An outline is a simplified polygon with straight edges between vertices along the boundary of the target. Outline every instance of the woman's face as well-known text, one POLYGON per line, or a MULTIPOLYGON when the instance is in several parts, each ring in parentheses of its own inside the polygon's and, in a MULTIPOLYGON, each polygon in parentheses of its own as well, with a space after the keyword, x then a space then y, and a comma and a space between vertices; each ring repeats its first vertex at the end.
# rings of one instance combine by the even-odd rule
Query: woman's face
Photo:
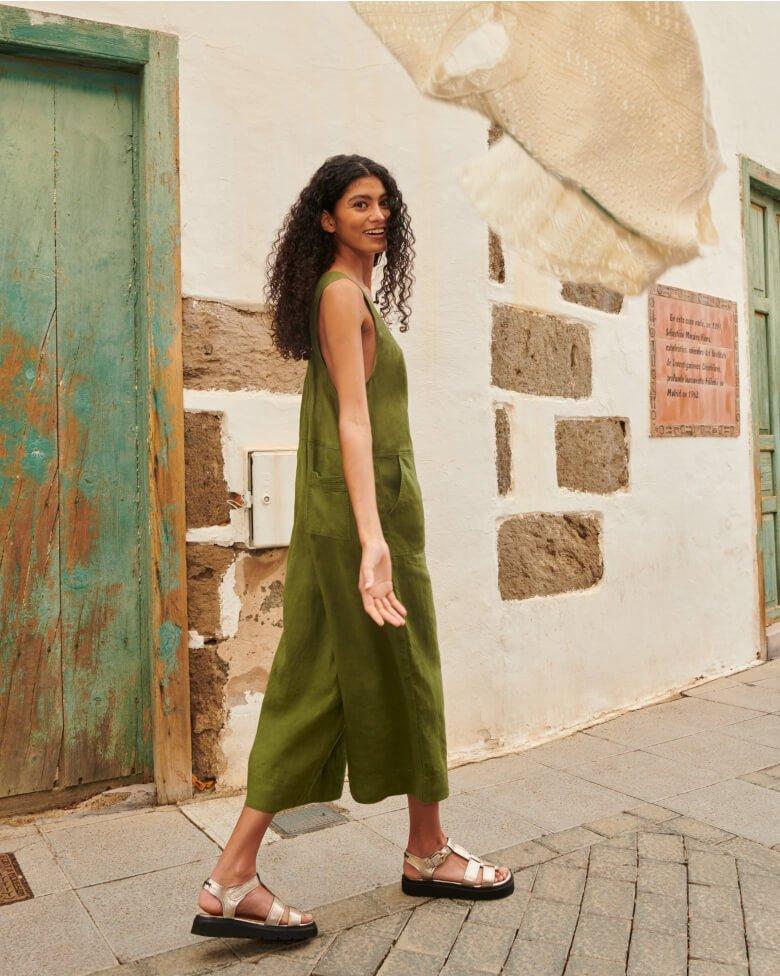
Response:
POLYGON ((372 254, 386 250, 386 228, 391 215, 388 195, 381 180, 375 176, 364 176, 353 181, 336 203, 332 214, 324 211, 322 217, 322 227, 327 231, 335 234, 341 244, 355 251, 372 254))

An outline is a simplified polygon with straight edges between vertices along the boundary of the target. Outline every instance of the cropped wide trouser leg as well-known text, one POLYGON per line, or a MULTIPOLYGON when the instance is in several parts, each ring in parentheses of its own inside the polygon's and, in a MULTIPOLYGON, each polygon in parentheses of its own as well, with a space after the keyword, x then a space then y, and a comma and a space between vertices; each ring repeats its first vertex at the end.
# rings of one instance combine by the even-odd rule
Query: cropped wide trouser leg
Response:
POLYGON ((283 630, 268 679, 255 739, 248 761, 246 806, 267 812, 274 812, 310 802, 339 799, 343 791, 346 763, 344 739, 344 715, 335 658, 328 635, 327 616, 305 533, 296 531, 289 548, 284 597, 283 630))
POLYGON ((358 802, 373 803, 389 795, 410 793, 423 802, 435 802, 448 796, 443 696, 433 600, 427 567, 423 553, 393 556, 394 593, 409 612, 405 626, 377 625, 365 612, 357 584, 362 550, 356 542, 301 532, 290 550, 284 600, 284 631, 271 670, 249 765, 247 806, 271 812, 309 802, 337 799, 343 791, 344 767, 348 763, 350 792, 358 802))

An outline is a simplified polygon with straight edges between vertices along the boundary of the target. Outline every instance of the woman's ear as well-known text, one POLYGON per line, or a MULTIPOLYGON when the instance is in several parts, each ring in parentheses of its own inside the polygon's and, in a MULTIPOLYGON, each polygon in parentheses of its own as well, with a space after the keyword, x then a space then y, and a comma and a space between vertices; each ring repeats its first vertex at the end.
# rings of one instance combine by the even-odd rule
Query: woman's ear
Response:
POLYGON ((323 210, 321 216, 321 228, 327 232, 332 233, 335 229, 335 222, 330 214, 325 210, 323 210))

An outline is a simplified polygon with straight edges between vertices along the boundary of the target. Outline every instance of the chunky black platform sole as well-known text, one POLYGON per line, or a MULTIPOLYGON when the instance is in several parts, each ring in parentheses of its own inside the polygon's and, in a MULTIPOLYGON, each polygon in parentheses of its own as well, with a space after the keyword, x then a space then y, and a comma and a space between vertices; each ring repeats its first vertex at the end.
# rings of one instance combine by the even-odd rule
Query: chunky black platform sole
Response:
POLYGON ((471 887, 458 883, 421 879, 412 879, 402 874, 401 884, 404 894, 422 897, 444 897, 461 899, 482 900, 497 899, 505 897, 513 893, 514 889, 514 874, 503 882, 494 886, 484 887, 471 887))
POLYGON ((263 925, 235 918, 229 918, 200 914, 195 916, 190 933, 202 936, 229 938, 245 938, 269 941, 301 941, 318 935, 316 922, 290 926, 286 925, 263 925))

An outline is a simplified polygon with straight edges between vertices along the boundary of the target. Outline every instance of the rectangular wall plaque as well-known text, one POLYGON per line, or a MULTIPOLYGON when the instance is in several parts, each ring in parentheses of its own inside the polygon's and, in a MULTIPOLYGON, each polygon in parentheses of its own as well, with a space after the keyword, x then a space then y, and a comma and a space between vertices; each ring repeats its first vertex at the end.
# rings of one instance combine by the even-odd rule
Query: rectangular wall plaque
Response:
POLYGON ((735 302, 656 283, 649 295, 650 370, 651 374, 650 395, 651 436, 739 436, 739 381, 737 335, 737 307, 735 302))

